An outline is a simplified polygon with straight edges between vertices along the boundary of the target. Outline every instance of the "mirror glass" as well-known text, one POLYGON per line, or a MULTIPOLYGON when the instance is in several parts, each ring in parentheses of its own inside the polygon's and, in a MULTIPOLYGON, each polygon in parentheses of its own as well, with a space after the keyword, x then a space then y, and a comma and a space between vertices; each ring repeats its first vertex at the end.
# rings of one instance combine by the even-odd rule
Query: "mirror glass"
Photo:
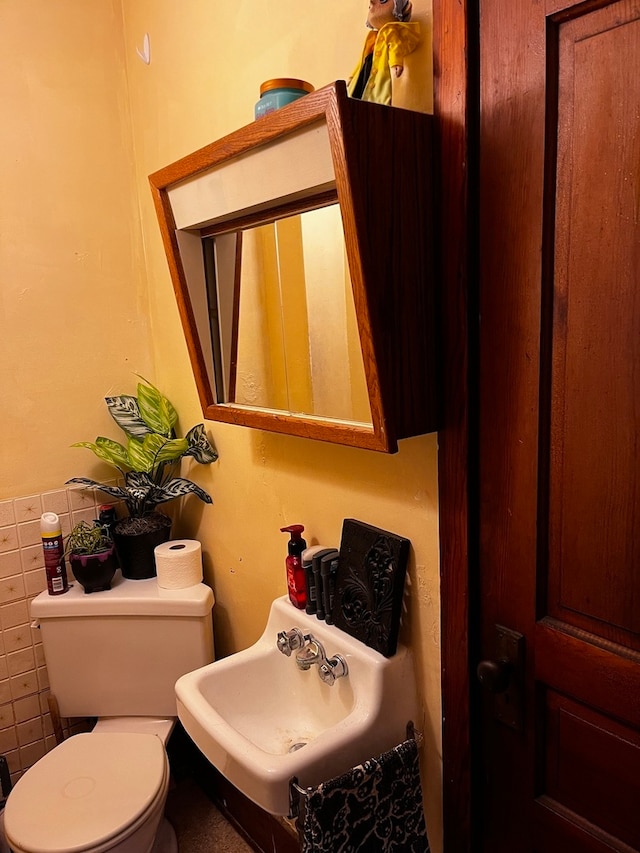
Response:
POLYGON ((339 204, 332 204, 250 227, 202 237, 206 301, 207 327, 199 337, 207 341, 205 357, 216 403, 221 404, 372 425, 371 414, 346 253, 339 204))

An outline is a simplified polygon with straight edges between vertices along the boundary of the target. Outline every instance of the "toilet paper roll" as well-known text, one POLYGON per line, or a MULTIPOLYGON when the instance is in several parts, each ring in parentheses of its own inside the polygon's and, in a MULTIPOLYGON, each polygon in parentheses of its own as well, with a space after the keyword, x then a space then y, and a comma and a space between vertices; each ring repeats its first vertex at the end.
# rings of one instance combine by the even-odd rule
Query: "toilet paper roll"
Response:
POLYGON ((195 540, 171 540, 155 547, 154 551, 158 586, 165 589, 181 589, 203 582, 201 543, 195 540))

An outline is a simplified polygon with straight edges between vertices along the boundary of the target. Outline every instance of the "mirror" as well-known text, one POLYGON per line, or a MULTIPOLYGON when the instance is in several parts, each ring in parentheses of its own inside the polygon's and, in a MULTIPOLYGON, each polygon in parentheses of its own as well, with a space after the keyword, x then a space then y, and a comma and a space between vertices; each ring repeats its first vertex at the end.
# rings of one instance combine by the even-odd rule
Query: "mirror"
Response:
POLYGON ((372 421, 339 206, 334 204, 240 230, 203 238, 204 274, 209 323, 208 336, 210 343, 205 352, 215 402, 351 422, 372 425, 372 421))
POLYGON ((337 81, 288 105, 150 175, 150 181, 168 263, 204 416, 209 419, 386 452, 396 452, 398 439, 434 430, 436 406, 431 175, 432 117, 348 98, 344 81, 337 81))

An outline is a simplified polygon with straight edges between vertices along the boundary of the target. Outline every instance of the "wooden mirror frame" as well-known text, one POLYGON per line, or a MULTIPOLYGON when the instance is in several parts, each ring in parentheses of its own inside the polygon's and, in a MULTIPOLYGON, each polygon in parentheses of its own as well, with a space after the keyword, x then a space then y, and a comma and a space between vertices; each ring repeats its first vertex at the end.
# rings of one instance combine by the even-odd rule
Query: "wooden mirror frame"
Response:
MULTIPOLYGON (((348 98, 344 81, 338 81, 256 121, 150 175, 149 180, 204 418, 385 452, 396 452, 399 439, 436 430, 433 252, 432 116, 348 98), (294 140, 306 127, 326 127, 333 170, 333 187, 310 185, 290 199, 282 197, 260 208, 265 218, 308 209, 322 192, 335 192, 340 207, 373 426, 216 403, 211 387, 176 236, 176 221, 169 194, 179 183, 210 174, 242 155, 294 140)), ((248 211, 239 211, 230 221, 245 222, 248 211)))

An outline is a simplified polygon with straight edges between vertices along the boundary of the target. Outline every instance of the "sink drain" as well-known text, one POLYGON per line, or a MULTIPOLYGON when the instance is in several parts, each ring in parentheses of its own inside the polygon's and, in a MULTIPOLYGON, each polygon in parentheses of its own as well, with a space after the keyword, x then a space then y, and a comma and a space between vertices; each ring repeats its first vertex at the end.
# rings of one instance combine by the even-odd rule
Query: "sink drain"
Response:
POLYGON ((299 742, 294 743, 288 748, 288 753, 292 753, 300 749, 306 745, 308 743, 305 741, 301 741, 299 742))

